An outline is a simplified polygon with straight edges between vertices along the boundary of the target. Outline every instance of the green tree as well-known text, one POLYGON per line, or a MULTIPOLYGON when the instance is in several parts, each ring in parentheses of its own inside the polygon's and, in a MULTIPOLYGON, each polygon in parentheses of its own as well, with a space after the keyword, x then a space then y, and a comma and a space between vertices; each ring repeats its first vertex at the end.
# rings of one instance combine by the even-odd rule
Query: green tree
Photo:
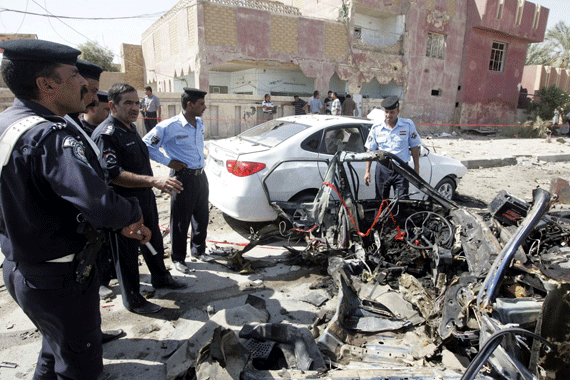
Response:
POLYGON ((102 67, 105 71, 116 72, 119 70, 113 64, 113 60, 114 56, 111 50, 107 48, 103 47, 94 42, 89 41, 78 46, 78 47, 81 52, 80 58, 84 60, 89 62, 94 63, 102 67))
POLYGON ((528 108, 528 113, 539 117, 543 120, 548 120, 553 118, 555 108, 562 108, 567 109, 570 105, 570 95, 562 91, 559 87, 553 85, 549 87, 543 87, 535 94, 535 98, 530 104, 528 108))
POLYGON ((525 65, 546 65, 559 68, 570 68, 570 27, 562 21, 560 21, 552 28, 547 31, 545 35, 545 40, 543 43, 531 44, 527 52, 525 65))

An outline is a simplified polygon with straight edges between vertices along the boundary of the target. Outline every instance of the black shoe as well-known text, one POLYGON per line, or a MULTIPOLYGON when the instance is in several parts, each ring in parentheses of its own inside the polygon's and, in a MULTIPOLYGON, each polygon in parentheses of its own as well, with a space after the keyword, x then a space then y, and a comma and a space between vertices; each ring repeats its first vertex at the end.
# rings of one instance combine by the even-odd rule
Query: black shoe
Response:
POLYGON ((145 302, 139 306, 128 310, 132 312, 139 314, 151 314, 156 313, 162 309, 163 308, 159 305, 155 304, 145 300, 145 302))
POLYGON ((152 285, 155 289, 159 289, 163 288, 170 289, 179 289, 186 288, 188 284, 178 281, 176 281, 171 275, 167 275, 167 276, 162 278, 159 280, 155 281, 151 281, 152 285))
POLYGON ((117 339, 123 335, 123 331, 122 329, 118 329, 116 330, 110 330, 102 331, 102 343, 106 343, 111 341, 115 339, 117 339))
POLYGON ((186 273, 185 274, 189 273, 189 269, 186 265, 185 263, 177 261, 173 261, 173 265, 176 270, 182 273, 186 273))

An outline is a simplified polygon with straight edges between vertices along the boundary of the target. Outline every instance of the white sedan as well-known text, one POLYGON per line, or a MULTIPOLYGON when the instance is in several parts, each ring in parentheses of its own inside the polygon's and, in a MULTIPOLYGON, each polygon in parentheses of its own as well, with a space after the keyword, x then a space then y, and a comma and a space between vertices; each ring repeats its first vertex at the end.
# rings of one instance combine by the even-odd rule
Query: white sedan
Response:
MULTIPOLYGON (((271 221, 279 217, 269 202, 312 202, 321 185, 330 160, 337 151, 365 152, 364 144, 369 130, 374 123, 370 120, 326 115, 304 115, 286 117, 269 121, 252 128, 237 136, 225 139, 211 141, 205 169, 209 180, 209 201, 224 213, 235 219, 251 222, 271 221), (267 192, 263 189, 264 180, 267 192)), ((466 167, 455 159, 431 153, 426 147, 420 147, 420 176, 448 199, 452 199, 459 180, 467 171, 466 167)), ((365 186, 363 181, 365 162, 354 163, 355 174, 353 178, 357 186, 359 199, 373 199, 375 195, 374 178, 369 186, 365 186)), ((410 197, 422 199, 426 196, 410 184, 410 197)))

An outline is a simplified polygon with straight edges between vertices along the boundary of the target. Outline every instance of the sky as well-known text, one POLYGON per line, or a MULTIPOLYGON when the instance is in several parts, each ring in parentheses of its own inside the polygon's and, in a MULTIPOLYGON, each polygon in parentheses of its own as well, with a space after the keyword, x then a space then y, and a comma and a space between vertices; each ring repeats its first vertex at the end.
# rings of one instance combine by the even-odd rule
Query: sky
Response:
MULTIPOLYGON (((41 39, 57 42, 77 47, 79 45, 88 41, 93 41, 109 49, 115 53, 115 62, 120 62, 119 54, 121 43, 136 44, 141 44, 142 33, 180 0, 98 0, 94 1, 78 0, 0 0, 0 33, 20 33, 35 34, 41 39), (129 17, 129 19, 113 20, 85 20, 50 18, 33 15, 28 13, 49 14, 57 16, 102 18, 115 17, 129 17), (28 14, 13 12, 8 10, 14 10, 28 14)), ((532 0, 537 4, 550 9, 549 19, 547 29, 552 27, 559 21, 563 21, 570 26, 570 0, 532 0)))

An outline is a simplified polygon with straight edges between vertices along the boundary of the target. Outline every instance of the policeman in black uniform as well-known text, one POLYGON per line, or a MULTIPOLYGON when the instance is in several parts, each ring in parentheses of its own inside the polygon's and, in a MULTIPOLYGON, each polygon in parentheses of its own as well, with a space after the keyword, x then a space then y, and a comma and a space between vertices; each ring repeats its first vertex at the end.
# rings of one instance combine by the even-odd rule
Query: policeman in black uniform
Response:
POLYGON ((147 247, 116 234, 112 234, 111 241, 114 262, 123 298, 123 303, 126 309, 139 314, 148 314, 158 312, 161 307, 148 301, 140 294, 138 259, 139 246, 151 274, 152 287, 176 289, 186 287, 186 284, 174 280, 164 265, 164 246, 158 223, 158 214, 155 196, 151 187, 173 194, 182 191, 182 185, 176 178, 164 177, 154 177, 150 163, 148 149, 141 139, 133 123, 138 117, 139 106, 140 102, 136 90, 128 84, 121 83, 111 86, 108 92, 111 115, 97 127, 92 136, 102 153, 101 165, 105 167, 108 172, 110 182, 118 194, 128 197, 135 197, 139 200, 145 221, 153 233, 153 237, 150 243, 157 252, 154 256, 147 247))
MULTIPOLYGON (((103 68, 93 63, 78 59, 76 65, 79 71, 79 74, 87 80, 87 94, 82 98, 86 108, 96 105, 98 101, 98 96, 100 76, 103 71, 103 68)), ((84 126, 79 117, 79 113, 72 113, 68 115, 76 125, 82 128, 88 136, 91 136, 93 130, 85 129, 84 126)))
POLYGON ((84 131, 90 136, 97 126, 105 120, 108 116, 110 112, 110 109, 108 105, 108 99, 107 92, 103 91, 98 91, 97 95, 98 99, 97 103, 92 103, 88 105, 86 111, 80 119, 84 131))
POLYGON ((119 197, 102 179, 96 155, 82 134, 62 117, 68 113, 81 111, 85 108, 82 100, 87 82, 79 74, 75 64, 80 51, 64 45, 40 40, 13 40, 0 42, 0 47, 4 51, 1 71, 4 81, 16 97, 14 105, 0 114, 0 140, 10 148, 1 153, 0 162, 4 163, 0 177, 0 238, 4 255, 3 273, 6 289, 43 335, 43 342, 33 379, 96 379, 103 369, 97 273, 94 269, 83 282, 77 281, 75 269, 88 241, 86 235, 77 231, 84 220, 96 228, 107 227, 144 242, 150 240, 150 230, 144 226, 137 200, 119 197))

